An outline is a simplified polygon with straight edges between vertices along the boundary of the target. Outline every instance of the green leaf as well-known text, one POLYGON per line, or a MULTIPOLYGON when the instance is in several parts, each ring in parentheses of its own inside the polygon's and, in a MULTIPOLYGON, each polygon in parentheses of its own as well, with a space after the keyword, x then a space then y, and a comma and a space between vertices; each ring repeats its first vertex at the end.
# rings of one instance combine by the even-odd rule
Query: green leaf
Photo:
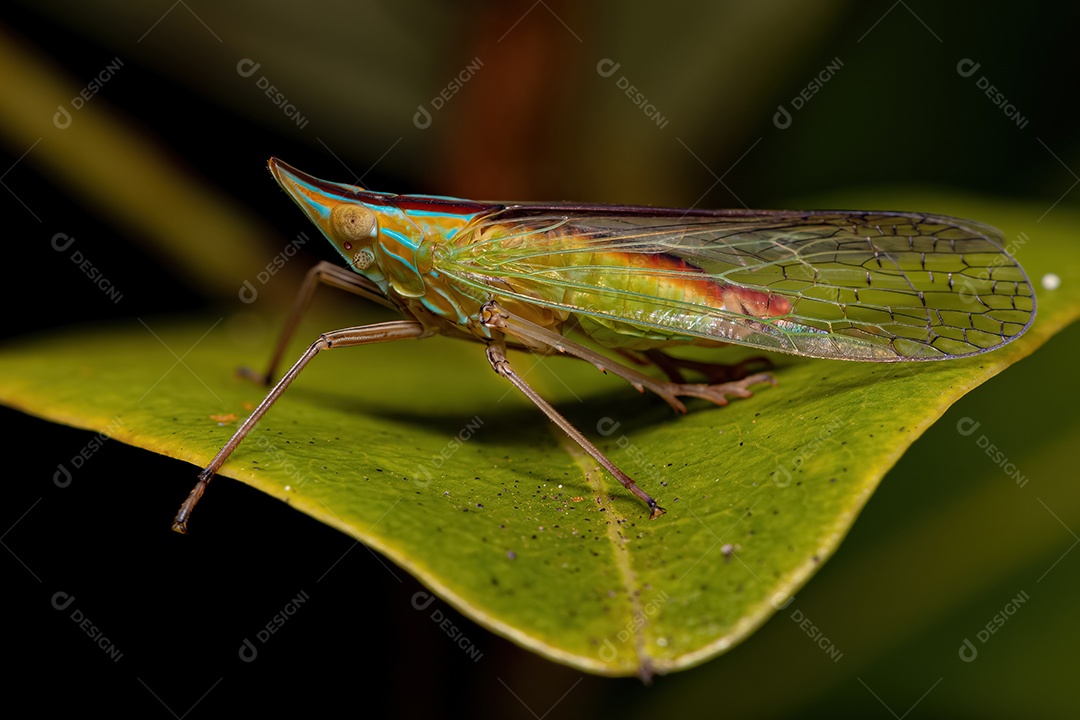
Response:
MULTIPOLYGON (((613 675, 663 673, 697 664, 734 646, 773 614, 833 553, 880 480, 911 443, 960 396, 1031 352, 1077 316, 1080 305, 1078 251, 1065 241, 1079 218, 1059 208, 1036 225, 1041 209, 922 198, 904 198, 899 205, 969 216, 1000 226, 1010 241, 1028 231, 1016 252, 1037 285, 1043 273, 1057 272, 1062 288, 1039 292, 1039 317, 1026 336, 993 354, 947 363, 879 365, 779 358, 775 374, 780 383, 723 408, 694 403, 688 416, 675 416, 659 398, 640 397, 615 378, 602 378, 587 363, 513 355, 513 364, 669 511, 650 523, 646 510, 488 368, 480 345, 439 338, 323 354, 313 362, 223 468, 222 474, 242 480, 381 551, 474 620, 550 658, 588 671, 613 675)), ((203 466, 224 443, 265 391, 233 375, 235 367, 263 362, 273 339, 249 340, 239 319, 198 318, 77 331, 15 345, 0 353, 0 401, 36 415, 90 430, 203 466)), ((304 333, 357 323, 352 314, 306 322, 304 333)), ((215 501, 212 485, 203 503, 215 501)))

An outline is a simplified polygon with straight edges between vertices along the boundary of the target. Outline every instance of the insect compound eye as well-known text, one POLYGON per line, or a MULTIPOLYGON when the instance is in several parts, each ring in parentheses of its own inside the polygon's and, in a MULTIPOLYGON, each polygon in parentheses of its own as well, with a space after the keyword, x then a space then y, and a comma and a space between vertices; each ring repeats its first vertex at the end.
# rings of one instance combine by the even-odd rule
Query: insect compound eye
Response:
POLYGON ((367 208, 359 205, 344 203, 336 206, 331 212, 331 222, 336 235, 345 242, 346 250, 351 247, 348 241, 358 241, 370 239, 377 234, 378 226, 375 214, 367 208))

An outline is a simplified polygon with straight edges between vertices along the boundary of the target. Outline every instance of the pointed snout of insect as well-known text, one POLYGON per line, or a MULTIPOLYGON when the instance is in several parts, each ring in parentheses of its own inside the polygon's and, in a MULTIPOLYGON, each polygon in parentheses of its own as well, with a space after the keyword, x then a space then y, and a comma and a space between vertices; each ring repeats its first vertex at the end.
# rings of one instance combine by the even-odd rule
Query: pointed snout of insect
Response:
POLYGON ((330 215, 334 207, 343 202, 357 202, 357 192, 363 192, 359 187, 324 181, 301 171, 276 158, 271 158, 268 163, 269 170, 279 184, 301 208, 311 221, 325 231, 329 229, 330 215))

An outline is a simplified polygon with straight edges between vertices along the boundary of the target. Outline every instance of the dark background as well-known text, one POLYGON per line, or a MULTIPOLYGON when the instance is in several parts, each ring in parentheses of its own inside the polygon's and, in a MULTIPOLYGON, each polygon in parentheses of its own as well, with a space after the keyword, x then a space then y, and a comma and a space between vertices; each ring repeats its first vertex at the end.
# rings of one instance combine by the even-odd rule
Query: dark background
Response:
MULTIPOLYGON (((568 3, 236 3, 220 9, 206 3, 9 3, 0 15, 0 40, 66 88, 39 99, 27 64, 2 68, 3 131, 0 135, 0 205, 7 221, 3 337, 63 333, 66 326, 237 308, 236 289, 305 225, 264 169, 270 154, 326 179, 362 181, 372 189, 503 199, 561 199, 715 207, 773 207, 869 188, 957 189, 975 195, 1076 208, 1080 142, 1076 127, 1078 7, 1068 3, 1000 7, 979 3, 568 3), (259 244, 254 263, 221 253, 224 281, 208 281, 133 218, 155 209, 190 217, 192 244, 204 238, 197 213, 151 184, 121 212, 110 199, 110 183, 78 181, 127 171, 107 142, 67 155, 50 113, 28 114, 25 108, 65 104, 115 57, 124 65, 72 119, 123 122, 148 161, 223 201, 259 244), (76 236, 125 298, 115 305, 48 246, 57 231, 76 236), (825 66, 839 59, 841 67, 781 130, 772 120, 825 66), (261 75, 271 79, 307 121, 301 129, 255 86, 261 75), (1019 128, 975 84, 988 77, 1027 121, 1019 128), (668 121, 661 129, 616 86, 624 76, 668 121), (440 110, 431 101, 475 58, 483 65, 440 110), (432 111, 432 125, 421 130, 412 120, 420 104, 432 111), (261 63, 252 78, 236 73, 243 57, 261 63), (964 57, 981 64, 970 78, 956 72, 964 57), (596 72, 606 57, 620 64, 610 78, 596 72)), ((3 555, 9 698, 27 698, 43 713, 96 708, 145 716, 209 716, 227 711, 401 715, 461 713, 505 717, 629 716, 666 711, 725 714, 725 698, 757 677, 755 714, 783 713, 774 702, 802 663, 825 663, 798 627, 779 618, 730 654, 645 688, 637 680, 590 677, 527 653, 443 607, 484 656, 473 664, 409 599, 422 587, 350 539, 234 481, 216 482, 213 501, 200 509, 198 532, 183 538, 168 531, 169 518, 195 477, 195 467, 108 441, 64 489, 52 482, 57 466, 87 445, 92 435, 0 408, 6 450, 3 555), (311 599, 248 663, 240 661, 237 648, 302 591, 311 599), (68 618, 76 607, 124 653, 115 663, 68 618), (66 612, 49 604, 57 591, 76 597, 66 612)), ((1070 659, 1052 643, 1077 640, 1074 623, 1009 653, 991 673, 928 671, 918 642, 889 646, 871 659, 848 656, 841 674, 795 704, 805 714, 900 714, 927 693, 914 714, 1008 714, 1030 701, 1020 687, 995 685, 995 678, 1032 672, 1047 688, 1060 686, 1070 659), (987 684, 991 699, 962 689, 987 684)), ((889 477, 847 542, 874 542, 870 522, 897 523, 897 506, 920 511, 917 501, 889 497, 950 451, 947 441, 927 436, 889 477)), ((975 629, 1014 593, 1008 583, 955 625, 975 629)), ((1031 401, 1020 383, 1000 386, 965 409, 1031 401)), ((275 324, 290 282, 279 282, 257 310, 275 324)), ((1034 715, 1064 711, 1063 697, 1043 689, 1034 715)), ((1036 355, 1025 372, 1044 377, 1063 367, 1036 355)), ((828 598, 833 562, 805 590, 828 598)), ((310 245, 296 268, 331 256, 310 245)), ((1057 589, 1057 606, 1076 598, 1074 584, 1057 589)), ((915 623, 913 633, 934 634, 934 623, 915 623)))

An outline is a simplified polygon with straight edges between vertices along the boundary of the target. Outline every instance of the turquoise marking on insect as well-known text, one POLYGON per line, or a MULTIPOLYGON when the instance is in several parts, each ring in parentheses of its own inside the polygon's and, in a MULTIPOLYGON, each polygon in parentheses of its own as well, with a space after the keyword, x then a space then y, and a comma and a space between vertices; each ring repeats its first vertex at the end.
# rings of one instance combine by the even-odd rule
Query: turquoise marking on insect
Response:
POLYGON ((507 379, 658 517, 665 511, 514 372, 505 354, 508 346, 538 353, 574 355, 659 395, 675 409, 686 412, 680 397, 694 396, 725 405, 729 396, 748 397, 750 385, 773 380, 762 373, 726 383, 722 367, 677 359, 660 351, 672 346, 734 343, 807 357, 880 362, 947 360, 994 350, 1022 335, 1034 319, 1037 299, 1022 267, 1005 250, 997 230, 973 221, 919 213, 864 211, 691 210, 601 205, 488 203, 439 196, 395 195, 319 180, 272 158, 269 164, 273 176, 348 263, 350 270, 322 262, 308 276, 264 380, 269 382, 316 282, 325 282, 397 309, 404 320, 323 333, 284 376, 206 468, 173 523, 183 533, 191 511, 219 467, 312 358, 324 349, 443 334, 483 342, 492 368, 507 379), (572 331, 658 367, 672 379, 665 382, 616 362, 567 337, 572 331), (705 373, 708 383, 685 383, 682 370, 705 373))

